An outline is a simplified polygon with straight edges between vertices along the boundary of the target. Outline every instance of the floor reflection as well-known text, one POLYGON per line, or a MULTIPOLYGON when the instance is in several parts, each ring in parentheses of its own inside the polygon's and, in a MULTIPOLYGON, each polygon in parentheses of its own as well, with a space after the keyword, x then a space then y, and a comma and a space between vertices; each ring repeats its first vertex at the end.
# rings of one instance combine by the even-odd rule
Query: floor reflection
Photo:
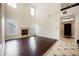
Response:
POLYGON ((15 55, 13 54, 18 55, 19 53, 19 47, 18 49, 19 45, 19 44, 17 40, 12 40, 14 41, 10 41, 6 43, 7 48, 6 46, 6 52, 7 54, 5 55, 15 55), (8 52, 11 51, 11 54, 8 52))
POLYGON ((5 47, 5 51, 4 55, 7 56, 40 56, 44 54, 57 40, 55 40, 47 38, 36 36, 29 36, 31 37, 19 38, 18 38, 10 40, 6 40, 5 47))
POLYGON ((29 44, 32 51, 33 52, 35 52, 36 48, 36 46, 35 37, 30 37, 29 44))

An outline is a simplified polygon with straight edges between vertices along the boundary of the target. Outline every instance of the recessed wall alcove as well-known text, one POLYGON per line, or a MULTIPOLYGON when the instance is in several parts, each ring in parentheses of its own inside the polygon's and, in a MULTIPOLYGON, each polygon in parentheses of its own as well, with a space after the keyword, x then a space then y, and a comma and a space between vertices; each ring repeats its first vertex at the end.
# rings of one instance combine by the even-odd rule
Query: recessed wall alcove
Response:
POLYGON ((60 24, 60 37, 63 38, 61 37, 66 38, 75 38, 75 23, 76 25, 75 21, 75 17, 63 17, 62 19, 61 17, 60 24))

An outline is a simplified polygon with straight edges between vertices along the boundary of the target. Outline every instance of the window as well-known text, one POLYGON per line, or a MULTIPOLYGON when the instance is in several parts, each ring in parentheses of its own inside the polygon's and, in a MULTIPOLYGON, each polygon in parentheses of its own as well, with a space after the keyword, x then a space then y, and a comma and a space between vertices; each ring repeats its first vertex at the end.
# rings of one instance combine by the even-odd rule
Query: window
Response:
POLYGON ((7 5, 12 7, 15 8, 16 8, 16 3, 8 3, 7 5))
POLYGON ((17 22, 13 20, 7 20, 6 23, 6 34, 9 35, 16 35, 17 33, 17 22))
POLYGON ((35 12, 34 8, 31 7, 30 10, 32 11, 30 11, 32 16, 36 15, 35 14, 35 12))

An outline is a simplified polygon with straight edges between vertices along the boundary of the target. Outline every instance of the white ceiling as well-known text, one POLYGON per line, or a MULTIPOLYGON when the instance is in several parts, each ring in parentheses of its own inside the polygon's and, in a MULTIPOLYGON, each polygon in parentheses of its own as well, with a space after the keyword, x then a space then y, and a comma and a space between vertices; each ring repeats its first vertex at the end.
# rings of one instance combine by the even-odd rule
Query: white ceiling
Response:
MULTIPOLYGON (((38 6, 45 4, 43 3, 27 3, 30 5, 34 8, 40 7, 38 6)), ((63 8, 69 6, 73 4, 76 4, 74 3, 61 3, 61 8, 63 8)), ((49 2, 48 4, 50 4, 49 2)), ((53 3, 52 2, 52 4, 53 4, 53 3)))
POLYGON ((29 3, 29 5, 30 5, 34 8, 36 8, 40 6, 41 5, 43 4, 41 3, 29 3))
POLYGON ((74 3, 62 3, 61 6, 61 8, 64 8, 71 5, 76 4, 74 3))

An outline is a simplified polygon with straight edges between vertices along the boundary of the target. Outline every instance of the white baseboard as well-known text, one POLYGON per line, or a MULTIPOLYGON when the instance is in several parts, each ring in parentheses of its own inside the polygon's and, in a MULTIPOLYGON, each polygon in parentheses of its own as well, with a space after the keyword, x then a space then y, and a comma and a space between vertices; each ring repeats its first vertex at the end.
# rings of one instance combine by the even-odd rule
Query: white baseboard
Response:
POLYGON ((59 40, 58 38, 53 38, 41 35, 35 35, 38 36, 47 38, 59 40))
MULTIPOLYGON (((14 37, 6 39, 7 40, 9 40, 17 38, 22 38, 32 36, 34 35, 29 35, 28 36, 24 36, 18 37, 14 37)), ((47 38, 59 40, 59 38, 54 38, 42 35, 35 35, 36 36, 44 37, 47 38)))
POLYGON ((5 40, 8 40, 14 39, 21 38, 32 36, 33 35, 26 35, 28 36, 24 36, 16 37, 12 37, 5 40))

